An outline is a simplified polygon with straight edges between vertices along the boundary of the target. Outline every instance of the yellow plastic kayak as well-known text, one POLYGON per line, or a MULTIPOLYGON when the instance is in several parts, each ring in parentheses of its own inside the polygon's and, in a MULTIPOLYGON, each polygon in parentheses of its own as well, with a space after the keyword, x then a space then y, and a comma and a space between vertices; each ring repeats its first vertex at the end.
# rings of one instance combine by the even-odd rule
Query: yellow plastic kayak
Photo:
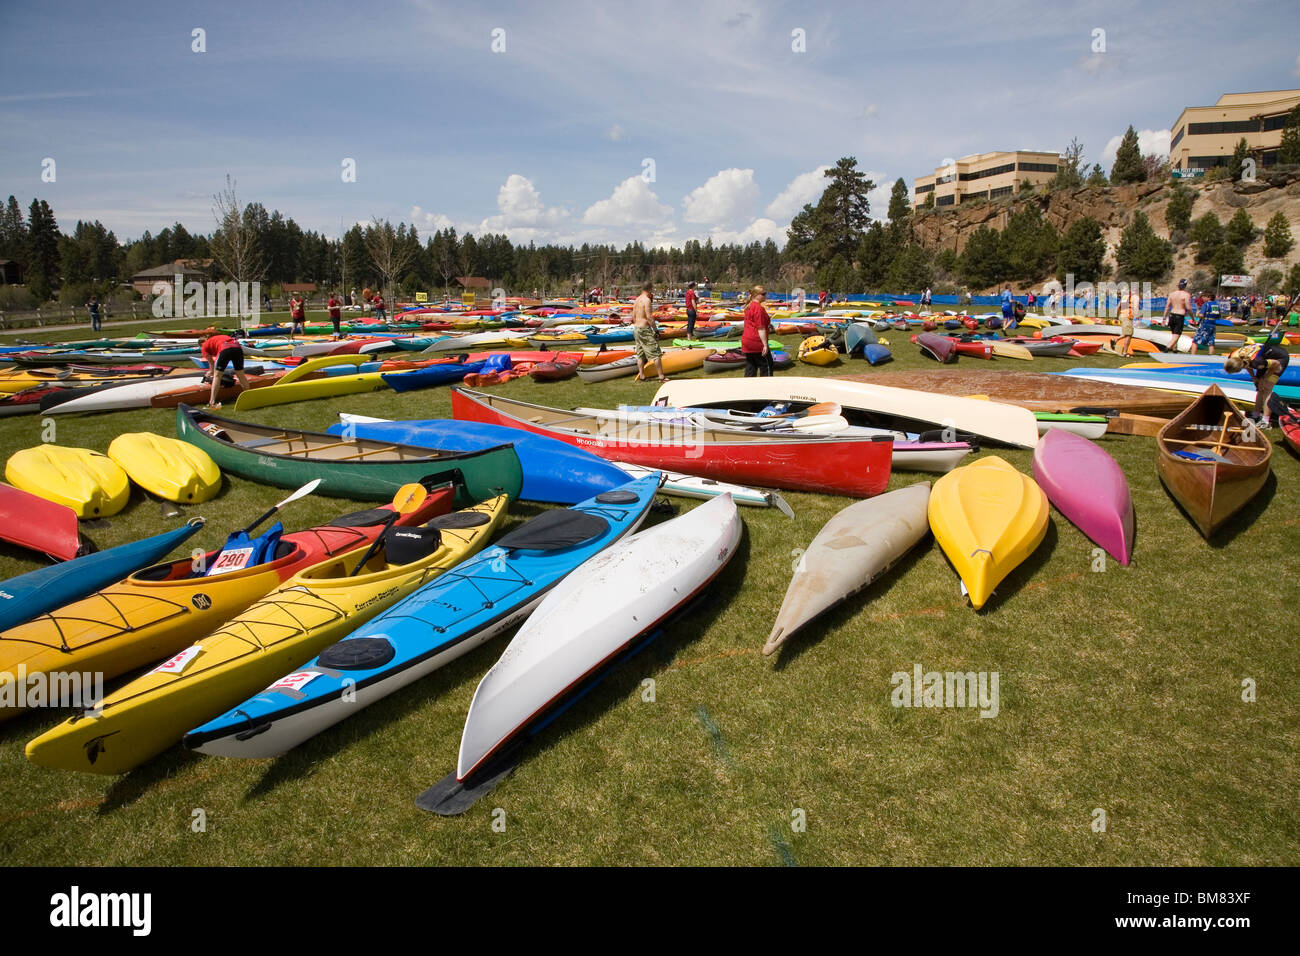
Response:
POLYGON ((1046 535, 1049 503, 1043 490, 1031 479, 999 457, 988 457, 949 472, 934 483, 927 510, 931 530, 966 586, 972 606, 981 609, 1002 579, 1038 547, 1046 535))
POLYGON ((94 518, 114 515, 123 509, 129 498, 129 480, 122 468, 104 454, 88 449, 43 444, 16 452, 8 459, 5 470, 6 479, 16 487, 70 508, 81 518, 94 518))
POLYGON ((108 446, 108 456, 122 468, 133 482, 155 495, 174 502, 191 504, 210 500, 221 488, 221 471, 205 451, 187 442, 150 433, 125 433, 116 437, 108 446))
MULTIPOLYGON (((3 687, 21 673, 100 673, 106 680, 171 656, 241 612, 298 573, 353 550, 366 547, 377 538, 392 507, 388 506, 339 517, 332 522, 281 536, 273 561, 214 575, 196 573, 195 565, 211 570, 220 552, 208 552, 201 563, 189 558, 142 569, 114 585, 0 633, 0 701, 8 701, 3 687)), ((449 511, 454 493, 448 484, 432 491, 418 509, 397 519, 398 526, 421 523, 449 511)), ((18 714, 22 708, 0 702, 0 721, 18 714)))
MULTIPOLYGON (((385 544, 359 569, 368 548, 335 558, 305 570, 215 631, 147 673, 106 697, 99 708, 68 720, 28 743, 25 755, 41 766, 104 774, 124 773, 179 741, 184 734, 287 675, 385 609, 483 548, 504 518, 509 497, 499 496, 472 508, 431 521, 426 527, 439 531, 424 542, 424 555, 395 564, 388 562, 388 554, 398 555, 400 539, 385 535, 385 544)), ((409 537, 418 529, 397 529, 409 537)), ((421 548, 419 541, 401 547, 421 548)))
POLYGON ((826 341, 825 337, 814 335, 802 340, 798 348, 797 355, 799 360, 809 364, 820 366, 826 366, 837 362, 839 357, 837 350, 826 341))
POLYGON ((305 400, 353 394, 386 389, 382 371, 349 375, 329 376, 322 378, 286 383, 281 381, 266 387, 246 390, 241 393, 235 403, 235 410, 241 412, 259 408, 305 400))

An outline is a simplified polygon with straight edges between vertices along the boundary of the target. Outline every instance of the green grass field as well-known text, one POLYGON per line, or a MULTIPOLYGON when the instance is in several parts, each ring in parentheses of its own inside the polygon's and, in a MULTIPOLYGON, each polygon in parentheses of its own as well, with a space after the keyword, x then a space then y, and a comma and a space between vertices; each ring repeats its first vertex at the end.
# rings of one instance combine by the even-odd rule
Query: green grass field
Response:
MULTIPOLYGON (((237 762, 172 750, 120 779, 83 776, 28 765, 22 746, 64 716, 47 710, 0 724, 0 861, 11 864, 207 865, 336 864, 698 864, 1263 865, 1300 863, 1300 820, 1296 803, 1300 616, 1292 606, 1300 587, 1300 465, 1275 433, 1274 480, 1213 544, 1203 540, 1158 481, 1151 438, 1115 436, 1102 440, 1130 480, 1139 522, 1134 563, 1093 572, 1092 543, 1055 511, 1047 539, 979 614, 968 607, 943 552, 929 539, 885 578, 804 632, 775 661, 760 654, 795 557, 846 499, 789 493, 794 521, 774 510, 742 509, 747 532, 738 553, 699 609, 611 676, 546 731, 511 777, 461 818, 438 818, 414 808, 414 796, 453 769, 465 714, 477 681, 504 650, 504 639, 486 646, 275 760, 237 762), (926 670, 998 671, 1001 713, 983 720, 974 709, 900 709, 890 705, 890 675, 919 663, 926 670), (1258 686, 1256 703, 1241 699, 1247 678, 1258 686), (1107 814, 1104 833, 1093 828, 1098 807, 1107 814), (201 808, 207 832, 190 825, 201 808)), ((448 392, 440 389, 400 395, 388 392, 267 409, 246 417, 324 430, 342 409, 389 418, 449 415, 448 392)), ((656 386, 631 382, 535 384, 526 378, 498 389, 529 401, 565 407, 649 401, 656 386)), ((121 431, 174 432, 174 412, 151 410, 57 419, 57 442, 102 450, 121 431)), ((219 499, 191 510, 210 519, 195 545, 214 546, 285 493, 230 477, 219 499)), ((127 510, 87 534, 103 548, 174 526, 137 489, 127 510)), ((314 497, 295 503, 283 518, 291 530, 363 504, 314 497)), ((2 455, 41 442, 40 416, 0 420, 2 455)), ((0 544, 0 578, 40 566, 20 549, 0 544)), ((902 333, 889 333, 899 369, 925 364, 902 333)), ((1065 369, 1069 359, 996 365, 1039 372, 1065 369)), ((1031 453, 986 450, 1029 472, 1031 453)), ((868 368, 856 361, 800 374, 835 374, 868 368)), ((891 489, 929 477, 898 472, 891 489)), ((88 337, 67 331, 30 338, 88 337)), ((1120 364, 1100 355, 1087 364, 1120 364)))

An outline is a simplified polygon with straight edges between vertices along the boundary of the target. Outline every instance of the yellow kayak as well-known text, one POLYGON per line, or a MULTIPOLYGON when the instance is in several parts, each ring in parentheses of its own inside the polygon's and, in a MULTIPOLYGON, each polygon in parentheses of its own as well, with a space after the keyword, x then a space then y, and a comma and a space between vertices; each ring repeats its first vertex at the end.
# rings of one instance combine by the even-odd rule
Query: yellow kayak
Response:
POLYGON ((85 519, 115 515, 122 510, 129 498, 129 480, 122 468, 106 455, 89 449, 43 444, 36 447, 20 450, 9 457, 5 470, 5 478, 14 486, 46 499, 69 507, 81 518, 85 519))
POLYGON ((271 385, 241 392, 235 404, 235 411, 244 412, 254 409, 305 400, 368 392, 387 388, 382 372, 369 372, 350 375, 328 376, 323 378, 285 383, 281 381, 271 385))
POLYGON ((155 495, 173 502, 191 504, 210 500, 221 488, 221 471, 205 451, 190 443, 149 433, 125 433, 116 437, 109 445, 108 456, 122 468, 133 482, 155 495))
POLYGON ((422 527, 438 533, 421 537, 414 528, 395 529, 402 537, 385 534, 384 544, 358 569, 368 549, 331 559, 302 572, 214 632, 104 699, 98 713, 88 711, 61 724, 27 744, 26 757, 42 766, 104 774, 124 773, 179 741, 186 732, 229 709, 305 663, 368 620, 484 547, 505 517, 509 497, 499 496, 472 508, 435 519, 422 527))
POLYGON ((821 366, 826 366, 837 362, 839 358, 837 350, 827 342, 824 337, 815 335, 804 339, 799 345, 797 355, 798 359, 806 363, 821 366))
POLYGON ((988 457, 949 472, 934 483, 929 501, 928 516, 932 532, 964 582, 973 608, 981 608, 1001 581, 1039 546, 1046 534, 1048 522, 1048 501, 1042 489, 1031 479, 999 457, 988 457))
MULTIPOLYGON (((190 557, 137 571, 118 583, 0 633, 0 697, 6 680, 19 673, 99 673, 107 680, 167 658, 210 632, 301 572, 351 551, 364 548, 377 538, 392 506, 337 517, 334 522, 282 535, 272 561, 213 575, 196 573, 195 566, 212 569, 220 550, 209 551, 200 563, 190 557)), ((396 525, 417 525, 449 510, 454 490, 448 484, 432 491, 418 509, 397 519, 396 525)), ((0 706, 0 721, 22 712, 17 706, 0 706)))

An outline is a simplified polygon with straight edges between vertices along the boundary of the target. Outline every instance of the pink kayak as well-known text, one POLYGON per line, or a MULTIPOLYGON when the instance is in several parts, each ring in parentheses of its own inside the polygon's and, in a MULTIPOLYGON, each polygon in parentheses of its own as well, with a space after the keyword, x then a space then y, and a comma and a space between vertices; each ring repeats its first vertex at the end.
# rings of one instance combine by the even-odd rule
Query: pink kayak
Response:
POLYGON ((1033 458, 1033 475, 1053 505, 1086 535, 1124 565, 1129 565, 1135 529, 1135 517, 1128 483, 1120 467, 1108 453, 1088 439, 1060 429, 1050 429, 1038 441, 1033 458))

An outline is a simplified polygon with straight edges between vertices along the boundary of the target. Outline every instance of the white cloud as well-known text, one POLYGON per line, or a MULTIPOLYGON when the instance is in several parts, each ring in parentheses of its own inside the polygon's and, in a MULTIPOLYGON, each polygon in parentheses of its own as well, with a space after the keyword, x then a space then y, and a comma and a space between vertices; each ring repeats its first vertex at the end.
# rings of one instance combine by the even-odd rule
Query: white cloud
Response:
POLYGON ((616 123, 607 130, 605 135, 610 141, 618 142, 624 138, 625 132, 621 125, 616 123))
POLYGON ((751 215, 758 198, 759 188, 754 178, 754 169, 729 168, 720 171, 683 199, 684 219, 691 222, 730 226, 743 221, 751 215))
POLYGON ((859 118, 873 119, 877 117, 879 112, 877 104, 871 103, 864 108, 859 115, 859 118))
POLYGON ((530 240, 545 236, 568 218, 568 212, 560 207, 548 207, 542 200, 540 193, 529 179, 519 174, 511 174, 498 191, 497 203, 499 214, 483 220, 478 229, 479 233, 486 232, 506 233, 514 241, 530 240))
MULTIPOLYGON (((1169 154, 1171 134, 1169 129, 1157 130, 1144 129, 1137 132, 1140 153, 1144 156, 1153 154, 1163 157, 1169 154)), ((1101 165, 1105 168, 1109 168, 1113 163, 1123 138, 1123 134, 1111 137, 1108 141, 1101 157, 1101 165)))
POLYGON ((1300 54, 1298 54, 1294 65, 1291 73, 1295 76, 1300 77, 1300 54))
POLYGON ((755 241, 764 242, 770 238, 780 246, 784 245, 788 225, 780 225, 770 218, 763 217, 755 219, 742 229, 734 231, 723 228, 715 228, 710 235, 715 245, 723 243, 738 243, 744 245, 755 241))
POLYGON ((864 175, 874 183, 875 187, 868 192, 869 216, 873 219, 883 220, 887 218, 888 208, 893 182, 885 173, 872 170, 864 170, 864 175))
POLYGON ((777 219, 790 220, 805 204, 815 202, 824 190, 827 182, 824 173, 831 167, 823 165, 811 171, 796 176, 778 196, 769 203, 765 210, 765 215, 777 219))
POLYGON ((449 227, 456 227, 455 223, 444 214, 427 212, 418 205, 411 207, 410 218, 413 225, 426 232, 433 231, 440 231, 449 227))
POLYGON ((582 221, 586 225, 621 226, 658 226, 667 222, 672 216, 672 207, 662 204, 641 175, 635 175, 625 180, 616 187, 610 197, 592 204, 583 214, 582 221))

